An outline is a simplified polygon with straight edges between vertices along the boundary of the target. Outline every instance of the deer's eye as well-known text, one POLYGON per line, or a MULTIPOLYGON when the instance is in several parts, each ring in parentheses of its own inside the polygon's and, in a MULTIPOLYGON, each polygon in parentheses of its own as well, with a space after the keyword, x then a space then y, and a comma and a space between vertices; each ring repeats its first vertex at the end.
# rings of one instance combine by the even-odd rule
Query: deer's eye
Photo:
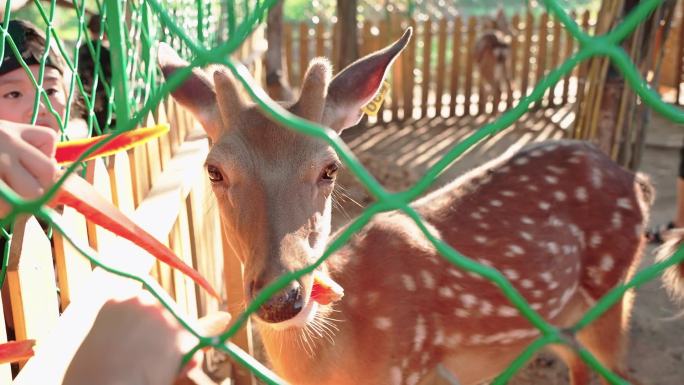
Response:
POLYGON ((322 181, 331 182, 335 180, 339 167, 336 163, 332 163, 324 168, 321 174, 320 178, 322 181))
POLYGON ((217 183, 223 181, 223 176, 219 169, 215 166, 209 165, 207 167, 207 173, 209 178, 212 183, 217 183))

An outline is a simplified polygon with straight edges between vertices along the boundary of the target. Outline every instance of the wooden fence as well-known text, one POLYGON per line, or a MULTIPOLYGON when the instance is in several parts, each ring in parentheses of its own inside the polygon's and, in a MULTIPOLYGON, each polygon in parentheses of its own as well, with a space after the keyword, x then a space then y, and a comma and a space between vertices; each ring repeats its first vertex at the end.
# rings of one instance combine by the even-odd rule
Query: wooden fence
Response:
POLYGON ((684 106, 684 6, 682 2, 679 2, 676 8, 675 14, 669 35, 667 40, 662 43, 659 39, 656 45, 661 46, 664 51, 664 56, 660 73, 661 92, 666 100, 680 106, 684 106))
MULTIPOLYGON (((465 19, 461 18, 418 21, 407 21, 393 15, 388 21, 364 23, 360 27, 360 48, 363 55, 386 45, 398 38, 403 30, 410 25, 414 27, 415 35, 407 49, 395 63, 389 77, 392 88, 378 117, 381 122, 411 118, 417 119, 422 117, 475 115, 495 112, 495 107, 499 111, 514 105, 547 73, 576 51, 577 45, 568 32, 554 19, 546 14, 536 17, 531 14, 513 16, 509 21, 509 28, 513 33, 509 66, 513 91, 511 95, 491 95, 481 79, 473 53, 477 39, 485 29, 487 20, 472 17, 465 19)), ((338 52, 333 43, 338 33, 337 25, 321 22, 317 24, 304 23, 296 24, 285 24, 283 33, 288 76, 291 84, 295 87, 299 85, 309 60, 315 56, 326 56, 337 62, 338 52)), ((582 68, 575 68, 571 75, 567 76, 545 95, 539 106, 544 107, 564 104, 575 100, 582 68)), ((594 23, 587 12, 572 15, 585 30, 592 30, 594 23)))

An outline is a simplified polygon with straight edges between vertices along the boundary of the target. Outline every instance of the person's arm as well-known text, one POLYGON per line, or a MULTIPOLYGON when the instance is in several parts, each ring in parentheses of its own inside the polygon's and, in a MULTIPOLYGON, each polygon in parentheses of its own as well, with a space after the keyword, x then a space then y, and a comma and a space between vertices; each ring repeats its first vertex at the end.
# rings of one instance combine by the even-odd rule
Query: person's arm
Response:
MULTIPOLYGON (((54 130, 46 127, 23 124, 0 120, 0 180, 19 195, 26 199, 34 199, 39 197, 53 184, 57 174, 57 166, 54 160, 55 147, 58 139, 54 130)), ((9 205, 0 198, 0 218, 4 217, 10 210, 9 205)))

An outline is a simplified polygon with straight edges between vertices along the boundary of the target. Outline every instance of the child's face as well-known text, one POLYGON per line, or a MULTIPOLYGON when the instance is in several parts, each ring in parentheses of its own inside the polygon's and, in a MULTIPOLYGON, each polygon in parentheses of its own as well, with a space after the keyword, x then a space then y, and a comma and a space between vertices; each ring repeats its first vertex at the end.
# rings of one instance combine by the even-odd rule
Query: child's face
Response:
MULTIPOLYGON (((32 116, 36 91, 29 77, 22 67, 0 76, 0 119, 29 124, 32 116)), ((64 118, 67 98, 63 75, 54 68, 46 66, 44 73, 43 87, 50 101, 52 107, 60 117, 64 118)), ((60 127, 54 115, 49 112, 42 97, 37 118, 35 124, 51 128, 59 133, 60 127)), ((29 65, 34 78, 38 79, 39 65, 29 65)))

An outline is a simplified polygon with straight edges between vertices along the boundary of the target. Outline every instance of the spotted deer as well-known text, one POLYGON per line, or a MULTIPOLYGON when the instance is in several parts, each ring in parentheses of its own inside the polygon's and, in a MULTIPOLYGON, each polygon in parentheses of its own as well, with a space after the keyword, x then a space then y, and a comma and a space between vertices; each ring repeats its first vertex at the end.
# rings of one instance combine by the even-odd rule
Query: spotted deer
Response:
POLYGON ((484 31, 477 40, 474 48, 473 55, 482 81, 494 98, 494 111, 496 113, 502 92, 502 85, 506 85, 507 100, 511 101, 512 93, 510 63, 511 47, 510 43, 513 35, 502 11, 500 11, 495 18, 486 23, 484 31))
MULTIPOLYGON (((318 272, 331 278, 346 290, 343 299, 324 305, 312 299, 313 274, 293 282, 266 302, 254 316, 272 368, 289 383, 304 385, 391 385, 427 383, 439 371, 463 385, 476 384, 498 375, 539 333, 491 282, 446 262, 406 213, 393 211, 379 214, 322 264, 318 272)), ((489 162, 411 204, 432 234, 471 259, 499 270, 545 320, 563 329, 572 325, 607 291, 629 278, 639 260, 643 242, 642 229, 647 219, 653 192, 646 178, 621 168, 591 144, 578 141, 565 140, 540 143, 489 162)), ((243 98, 234 79, 223 68, 209 74, 197 68, 173 93, 174 97, 197 117, 214 144, 205 162, 228 240, 244 265, 245 295, 250 302, 261 289, 282 275, 308 266, 321 256, 331 237, 331 197, 341 160, 325 141, 298 133, 271 121, 256 106, 243 98)), ((360 121, 362 107, 373 98, 391 64, 409 41, 411 29, 392 45, 354 62, 332 78, 329 62, 318 57, 309 64, 298 99, 281 105, 296 115, 331 128, 338 133, 360 121)), ((627 297, 574 337, 609 368, 624 376, 621 358, 632 300, 627 297)), ((566 345, 552 347, 569 366, 572 385, 588 384, 591 372, 566 345)), ((166 77, 188 64, 167 47, 160 50, 160 64, 166 77)))

